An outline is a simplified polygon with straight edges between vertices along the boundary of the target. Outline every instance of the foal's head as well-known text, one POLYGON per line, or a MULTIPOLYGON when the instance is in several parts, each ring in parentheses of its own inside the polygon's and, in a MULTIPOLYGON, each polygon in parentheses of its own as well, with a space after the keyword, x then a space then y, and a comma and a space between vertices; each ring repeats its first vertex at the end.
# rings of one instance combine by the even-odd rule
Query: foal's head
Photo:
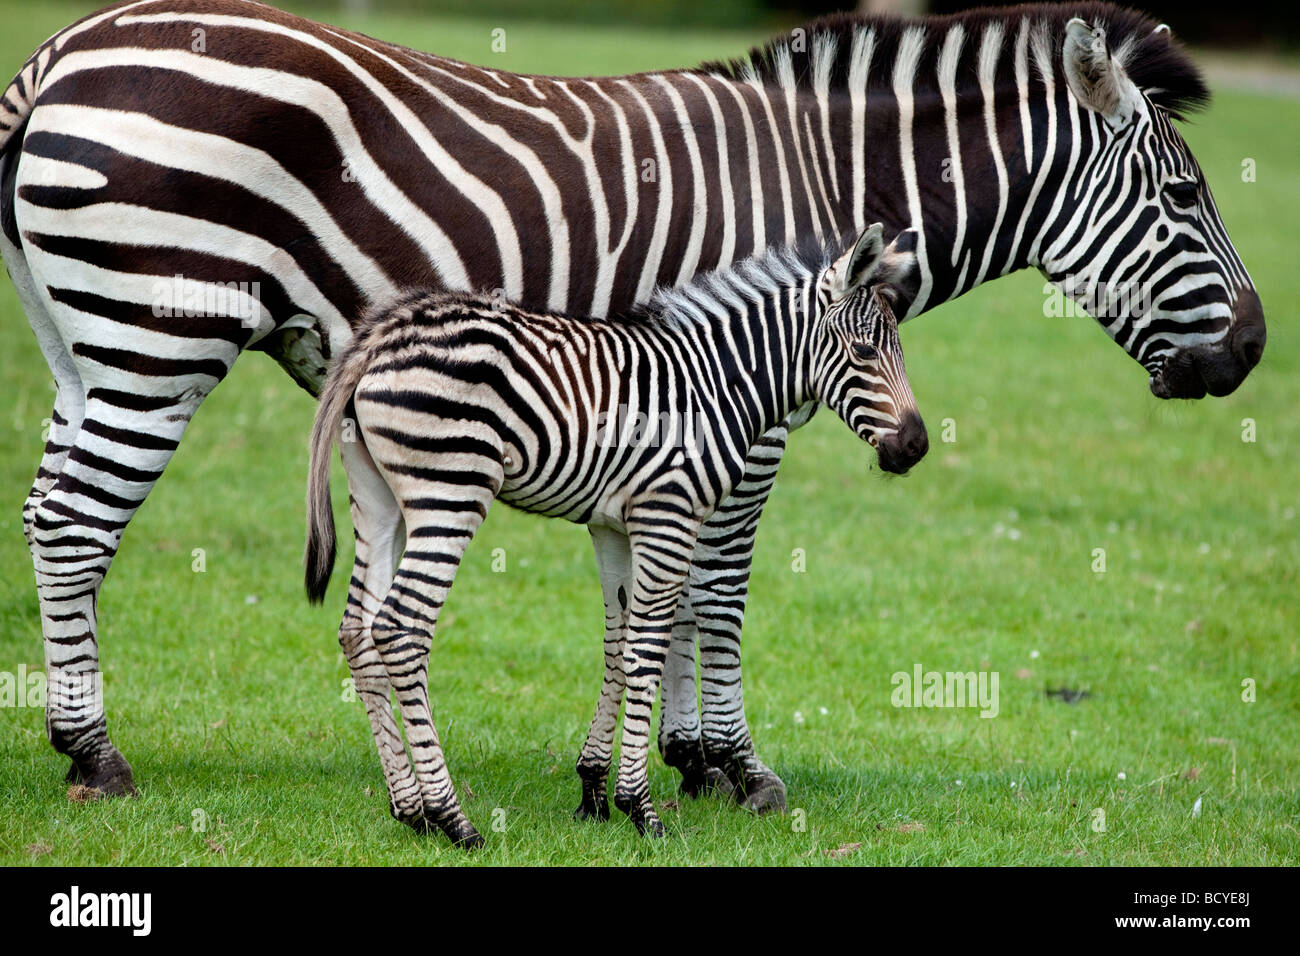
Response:
POLYGON ((880 467, 887 472, 904 473, 928 451, 928 436, 906 375, 888 279, 896 267, 883 244, 881 223, 870 226, 847 251, 821 273, 815 293, 819 317, 813 328, 810 374, 813 395, 835 411, 856 434, 876 448, 880 467))

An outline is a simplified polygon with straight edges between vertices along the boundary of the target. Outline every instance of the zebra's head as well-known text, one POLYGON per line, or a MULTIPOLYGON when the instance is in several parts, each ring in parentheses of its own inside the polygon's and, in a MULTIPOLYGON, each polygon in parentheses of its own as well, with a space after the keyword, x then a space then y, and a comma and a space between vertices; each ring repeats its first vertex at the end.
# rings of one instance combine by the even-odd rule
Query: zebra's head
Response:
POLYGON ((901 266, 899 258, 884 249, 882 224, 876 223, 864 231, 851 248, 824 270, 817 280, 816 299, 819 316, 812 329, 810 380, 814 396, 835 411, 858 436, 875 447, 881 469, 901 475, 918 462, 928 451, 928 436, 906 375, 889 279, 901 266))
POLYGON ((1045 235, 1037 265, 1060 290, 1083 306, 1149 372, 1151 392, 1161 398, 1193 398, 1231 393, 1260 360, 1267 337, 1260 299, 1226 232, 1202 171, 1173 124, 1180 103, 1194 105, 1208 96, 1197 75, 1188 90, 1170 105, 1159 86, 1159 73, 1181 55, 1163 25, 1141 38, 1129 37, 1112 52, 1102 25, 1075 18, 1067 23, 1061 59, 1069 91, 1080 106, 1080 132, 1092 145, 1062 188, 1062 206, 1045 235), (1141 88, 1129 75, 1131 70, 1144 76, 1141 88))

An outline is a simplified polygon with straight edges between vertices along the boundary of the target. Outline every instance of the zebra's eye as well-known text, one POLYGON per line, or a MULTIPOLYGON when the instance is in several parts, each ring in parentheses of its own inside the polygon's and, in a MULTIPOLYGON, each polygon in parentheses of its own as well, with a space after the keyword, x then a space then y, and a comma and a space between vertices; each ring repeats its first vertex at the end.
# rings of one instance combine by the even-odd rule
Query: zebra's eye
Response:
POLYGON ((1172 183, 1164 190, 1175 206, 1184 209, 1190 209, 1195 208, 1198 202, 1198 188, 1196 183, 1188 181, 1172 183))
POLYGON ((879 356, 879 350, 874 346, 870 344, 861 342, 855 342, 850 345, 850 350, 853 356, 858 360, 864 362, 868 362, 876 360, 879 356))

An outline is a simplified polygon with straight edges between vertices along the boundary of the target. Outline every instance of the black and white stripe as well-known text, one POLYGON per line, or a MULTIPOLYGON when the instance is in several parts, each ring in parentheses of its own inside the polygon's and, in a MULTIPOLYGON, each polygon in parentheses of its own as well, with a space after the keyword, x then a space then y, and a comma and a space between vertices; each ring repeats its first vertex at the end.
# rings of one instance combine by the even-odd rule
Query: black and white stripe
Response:
POLYGON ((876 447, 882 467, 903 472, 926 453, 925 435, 903 367, 896 323, 888 303, 878 223, 833 263, 816 264, 791 253, 771 253, 658 296, 647 310, 604 321, 531 313, 489 298, 437 292, 413 294, 361 326, 325 382, 313 435, 308 496, 307 584, 309 597, 322 599, 335 555, 329 491, 330 449, 335 440, 355 446, 347 457, 360 555, 352 577, 375 603, 348 605, 339 635, 350 661, 379 662, 398 699, 411 757, 403 749, 387 692, 364 692, 396 817, 420 828, 436 826, 461 845, 482 842, 459 806, 430 712, 426 670, 434 629, 462 556, 495 498, 530 512, 589 525, 595 541, 607 609, 606 674, 595 719, 577 766, 584 785, 580 818, 608 818, 606 785, 618 712, 625 699, 622 752, 614 799, 644 833, 664 833, 650 798, 646 772, 651 712, 699 528, 743 477, 748 450, 773 426, 814 402, 827 403, 858 436, 876 447), (364 535, 379 518, 367 508, 387 491, 406 528, 406 549, 397 566, 369 563, 364 535))
MULTIPOLYGON (((0 251, 58 385, 50 440, 23 513, 38 579, 49 679, 99 673, 94 601, 124 529, 164 469, 192 414, 244 349, 268 351, 311 392, 367 307, 408 286, 493 291, 528 307, 599 316, 628 310, 654 289, 806 236, 832 241, 881 219, 888 237, 913 228, 917 273, 901 286, 900 316, 911 317, 1002 273, 1034 265, 1082 299, 1098 287, 1149 286, 1153 306, 1104 319, 1109 333, 1149 370, 1156 395, 1190 397, 1231 391, 1258 359, 1264 344, 1262 312, 1194 160, 1169 119, 1206 98, 1199 75, 1167 31, 1137 14, 1100 3, 1030 6, 905 22, 844 16, 815 22, 735 63, 607 79, 522 77, 418 53, 243 0, 133 0, 86 18, 46 41, 0 97, 0 251), (155 313, 160 286, 178 275, 207 291, 242 282, 258 293, 181 320, 155 313)), ((711 766, 755 807, 781 805, 781 781, 756 758, 744 718, 738 653, 753 535, 789 430, 781 426, 754 446, 744 479, 701 532, 679 628, 680 652, 669 656, 661 746, 697 790, 711 766), (703 722, 694 705, 696 637, 702 664, 703 722)), ((47 711, 51 740, 84 779, 113 793, 131 789, 130 769, 109 740, 102 708, 53 699, 47 711)), ((400 549, 401 527, 391 512, 375 531, 400 549)))

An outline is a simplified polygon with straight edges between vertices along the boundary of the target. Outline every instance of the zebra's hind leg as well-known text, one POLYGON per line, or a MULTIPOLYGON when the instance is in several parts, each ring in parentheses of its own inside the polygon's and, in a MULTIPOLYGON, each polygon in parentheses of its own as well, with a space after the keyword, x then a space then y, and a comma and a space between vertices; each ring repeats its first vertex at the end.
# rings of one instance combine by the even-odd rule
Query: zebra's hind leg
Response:
POLYGON ((130 765, 109 740, 99 669, 96 607, 98 593, 127 526, 165 468, 201 398, 189 391, 184 398, 148 397, 139 392, 90 389, 85 414, 56 479, 34 509, 31 522, 31 546, 44 633, 47 679, 46 726, 52 746, 73 759, 75 777, 110 796, 135 793, 130 765))
MULTIPOLYGON (((47 426, 46 442, 36 475, 22 509, 23 531, 34 561, 36 557, 35 525, 38 508, 55 485, 85 416, 86 394, 79 373, 38 288, 25 255, 4 231, 0 231, 0 252, 54 381, 56 394, 53 410, 47 426)), ((68 782, 84 783, 89 778, 115 794, 135 792, 131 772, 124 758, 107 742, 106 730, 95 746, 81 748, 82 765, 74 758, 65 777, 68 782), (103 755, 96 764, 93 755, 103 755), (89 777, 83 775, 83 767, 89 771, 89 777)), ((47 715, 47 731, 54 742, 47 715)), ((47 640, 50 630, 43 618, 47 640)), ((51 652, 47 642, 46 655, 50 660, 51 652)), ((97 690, 98 682, 94 680, 91 685, 97 690)), ((97 667, 90 672, 97 675, 97 667)))
POLYGON ((338 442, 348 480, 351 512, 355 538, 355 561, 338 638, 353 680, 354 687, 365 708, 379 755, 390 803, 390 811, 396 819, 419 830, 425 827, 421 794, 391 704, 392 688, 385 665, 371 633, 371 625, 384 597, 388 594, 406 539, 399 506, 373 462, 363 442, 356 440, 338 442))
MULTIPOLYGON (((72 443, 84 420, 85 396, 79 377, 66 358, 61 342, 54 343, 52 349, 42 337, 42 345, 55 378, 57 392, 53 409, 47 427, 47 440, 35 478, 22 510, 24 536, 35 560, 35 523, 38 508, 55 485, 67 459, 72 443)), ((105 750, 102 746, 93 752, 105 754, 99 765, 90 767, 90 777, 85 777, 76 760, 72 761, 65 776, 67 782, 84 784, 87 779, 94 779, 104 788, 115 794, 135 792, 129 764, 114 750, 105 750)))
POLYGON ((601 692, 592 722, 577 763, 577 771, 582 787, 581 804, 573 814, 577 820, 609 820, 607 784, 618 717, 623 700, 624 684, 622 661, 630 590, 632 585, 630 544, 625 533, 607 527, 589 526, 598 565, 605 611, 604 668, 601 692))

